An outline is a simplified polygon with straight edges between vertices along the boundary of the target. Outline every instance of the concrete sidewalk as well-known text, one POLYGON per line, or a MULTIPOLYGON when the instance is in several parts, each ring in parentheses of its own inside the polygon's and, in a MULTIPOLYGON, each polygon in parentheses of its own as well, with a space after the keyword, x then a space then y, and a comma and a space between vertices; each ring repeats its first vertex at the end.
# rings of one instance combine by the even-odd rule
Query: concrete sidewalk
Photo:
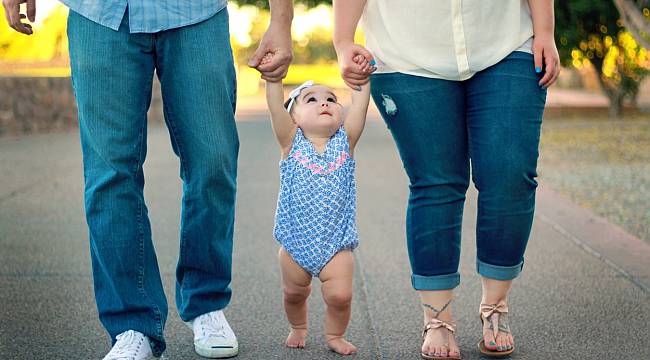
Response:
MULTIPOLYGON (((109 349, 109 341, 96 316, 90 272, 87 231, 83 216, 81 159, 77 132, 0 139, 0 354, 0 359, 98 359, 109 349)), ((510 299, 511 321, 518 347, 512 359, 600 359, 621 358, 650 359, 650 348, 646 345, 650 332, 650 297, 648 289, 649 248, 586 211, 576 207, 543 186, 539 191, 537 215, 527 253, 525 270, 516 283, 510 299)), ((408 184, 394 146, 383 124, 370 121, 356 153, 358 168, 358 222, 361 244, 357 252, 353 316, 348 336, 360 349, 354 359, 419 359, 421 312, 415 291, 411 290, 404 232, 404 216, 408 184)), ((249 121, 239 123, 241 145, 233 278, 233 300, 226 313, 240 340, 240 359, 319 359, 342 358, 328 351, 321 340, 323 306, 316 280, 310 304, 311 333, 305 350, 288 350, 282 346, 288 327, 282 311, 280 282, 275 254, 278 248, 271 235, 278 188, 278 149, 267 120, 250 115, 249 121)), ((167 359, 198 359, 191 346, 191 333, 179 320, 173 301, 174 272, 178 251, 180 188, 177 160, 173 154, 165 128, 150 128, 146 178, 146 194, 158 258, 170 305, 166 334, 168 343, 167 359)), ((481 333, 477 314, 480 297, 480 283, 475 271, 475 191, 469 191, 463 229, 462 282, 456 294, 454 309, 458 323, 458 338, 464 359, 480 359, 476 345, 481 333)))

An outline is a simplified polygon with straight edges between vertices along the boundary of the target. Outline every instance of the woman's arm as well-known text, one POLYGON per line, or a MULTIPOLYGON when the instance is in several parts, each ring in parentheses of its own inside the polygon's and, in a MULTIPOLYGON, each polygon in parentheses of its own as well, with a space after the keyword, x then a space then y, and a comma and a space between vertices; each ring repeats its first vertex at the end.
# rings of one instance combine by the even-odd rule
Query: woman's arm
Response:
POLYGON ((351 93, 352 103, 344 122, 344 126, 348 137, 351 155, 363 131, 365 124, 370 95, 370 84, 363 84, 360 91, 352 90, 351 93))
POLYGON ((268 81, 266 83, 266 94, 267 104, 271 115, 272 127, 282 151, 282 158, 286 158, 290 152, 293 138, 296 130, 296 125, 288 112, 284 107, 284 95, 282 83, 281 81, 274 82, 268 81))
POLYGON ((360 18, 366 3, 366 0, 334 0, 333 2, 335 26, 334 31, 333 40, 335 48, 337 48, 343 43, 354 43, 354 35, 360 18))
POLYGON ((543 69, 546 72, 540 81, 539 85, 546 88, 554 83, 559 75, 560 69, 559 55, 556 46, 554 36, 554 4, 553 0, 527 0, 531 11, 533 26, 534 37, 533 44, 533 51, 535 67, 536 72, 540 73, 543 69))
POLYGON ((358 55, 362 55, 373 66, 374 64, 372 54, 362 46, 354 44, 354 35, 360 18, 367 0, 333 0, 334 14, 334 35, 333 40, 341 70, 341 74, 345 83, 351 88, 356 90, 360 90, 360 86, 368 82, 370 73, 376 68, 365 68, 353 59, 358 55))

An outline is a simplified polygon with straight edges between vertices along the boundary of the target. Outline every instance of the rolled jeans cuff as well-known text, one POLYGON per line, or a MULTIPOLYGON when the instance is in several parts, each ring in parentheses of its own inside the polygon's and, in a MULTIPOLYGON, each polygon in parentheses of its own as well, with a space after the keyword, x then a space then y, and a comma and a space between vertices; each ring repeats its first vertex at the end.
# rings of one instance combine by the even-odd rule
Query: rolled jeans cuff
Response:
POLYGON ((515 279, 521 272, 523 268, 524 261, 523 261, 516 265, 512 266, 501 266, 488 264, 482 261, 477 258, 477 272, 484 277, 496 280, 503 280, 501 281, 511 280, 515 279))
POLYGON ((455 273, 439 275, 426 276, 414 274, 411 275, 412 285, 415 290, 425 291, 429 291, 448 290, 453 289, 460 284, 460 272, 455 272, 455 273))

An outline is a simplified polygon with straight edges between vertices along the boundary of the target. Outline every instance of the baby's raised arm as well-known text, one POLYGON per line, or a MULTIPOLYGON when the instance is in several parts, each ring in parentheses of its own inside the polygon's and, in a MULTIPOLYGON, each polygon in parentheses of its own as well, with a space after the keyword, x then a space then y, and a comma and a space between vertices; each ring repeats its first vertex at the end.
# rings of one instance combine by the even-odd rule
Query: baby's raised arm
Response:
POLYGON ((282 83, 281 81, 275 82, 266 81, 266 98, 268 107, 271 115, 272 127, 282 151, 282 157, 285 158, 291 150, 292 141, 296 131, 296 125, 288 112, 284 106, 284 95, 282 83))
POLYGON ((355 146, 363 131, 365 124, 370 95, 370 83, 365 83, 367 84, 361 85, 361 91, 351 90, 352 103, 344 122, 344 126, 347 133, 351 152, 353 152, 355 146))

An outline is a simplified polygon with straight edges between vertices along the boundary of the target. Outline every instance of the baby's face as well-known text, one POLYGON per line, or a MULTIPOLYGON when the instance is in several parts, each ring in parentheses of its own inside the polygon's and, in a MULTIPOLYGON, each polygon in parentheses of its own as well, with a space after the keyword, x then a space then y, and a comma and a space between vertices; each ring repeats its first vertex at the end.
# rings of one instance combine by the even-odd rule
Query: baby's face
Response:
POLYGON ((301 91, 296 100, 296 103, 292 109, 293 117, 297 124, 303 131, 332 134, 341 126, 341 106, 338 102, 335 94, 327 87, 319 85, 314 85, 301 91))

